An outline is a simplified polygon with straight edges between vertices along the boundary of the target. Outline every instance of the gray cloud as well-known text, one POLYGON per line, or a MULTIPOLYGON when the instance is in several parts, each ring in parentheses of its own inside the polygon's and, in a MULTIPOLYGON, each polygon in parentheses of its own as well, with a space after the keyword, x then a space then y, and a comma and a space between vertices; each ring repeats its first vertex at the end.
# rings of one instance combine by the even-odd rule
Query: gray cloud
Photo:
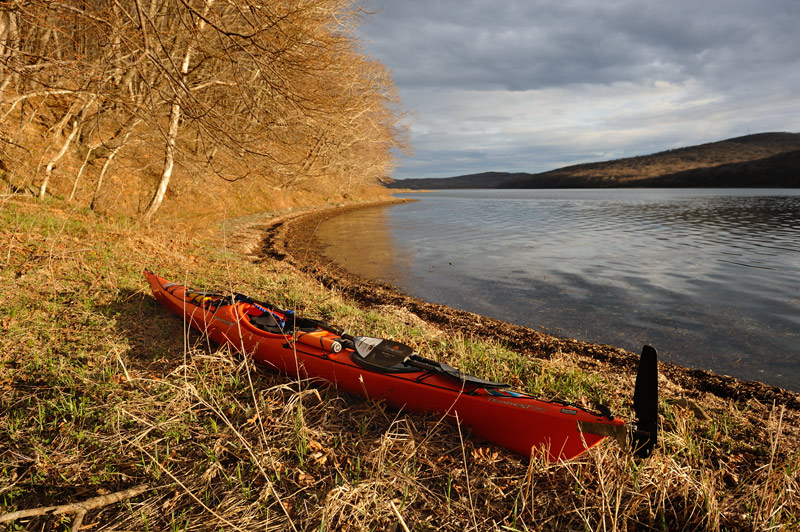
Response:
POLYGON ((383 11, 367 20, 362 29, 368 52, 392 69, 404 103, 417 115, 411 132, 417 155, 398 171, 397 177, 436 176, 491 170, 541 171, 563 164, 638 154, 759 131, 800 129, 800 100, 796 94, 800 81, 800 5, 796 0, 738 0, 608 1, 582 0, 558 2, 522 0, 488 1, 374 0, 366 5, 383 11))

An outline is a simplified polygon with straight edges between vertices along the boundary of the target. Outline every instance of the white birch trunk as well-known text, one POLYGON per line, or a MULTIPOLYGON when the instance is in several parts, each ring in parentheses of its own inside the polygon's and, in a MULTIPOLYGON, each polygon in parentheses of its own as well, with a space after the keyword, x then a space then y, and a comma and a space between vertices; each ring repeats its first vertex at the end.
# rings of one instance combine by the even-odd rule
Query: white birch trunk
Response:
POLYGON ((162 203, 173 172, 174 164, 174 154, 176 141, 181 113, 181 104, 176 100, 171 107, 169 126, 167 134, 167 141, 165 159, 161 177, 159 184, 143 216, 145 220, 150 220, 162 203))
POLYGON ((104 177, 114 158, 123 146, 127 139, 127 135, 124 141, 111 151, 111 152, 104 163, 99 175, 97 184, 90 205, 90 209, 93 210, 95 209, 97 198, 103 183, 104 177))
MULTIPOLYGON (((84 103, 80 110, 74 117, 72 121, 72 130, 59 151, 48 163, 45 173, 45 176, 39 191, 39 199, 44 199, 49 182, 54 168, 57 162, 64 156, 75 138, 82 127, 82 123, 85 112, 96 100, 97 96, 92 96, 88 101, 84 103)), ((65 123, 69 120, 69 111, 57 129, 59 135, 65 123)), ((74 105, 77 106, 77 101, 74 105)))
POLYGON ((67 199, 68 202, 70 202, 74 199, 80 179, 83 174, 88 163, 88 161, 91 155, 96 148, 97 147, 90 147, 87 151, 87 153, 81 166, 74 180, 72 189, 67 199))
MULTIPOLYGON (((178 87, 171 107, 166 147, 165 159, 161 177, 157 188, 143 216, 144 220, 149 221, 161 205, 165 196, 173 171, 175 159, 175 148, 182 109, 178 92, 182 89, 178 87)), ((193 47, 190 41, 183 59, 180 70, 182 82, 188 73, 193 47)), ((197 24, 196 33, 201 32, 206 23, 201 19, 197 24)), ((207 14, 214 0, 207 0, 203 15, 207 14)))
POLYGON ((72 130, 59 151, 48 163, 45 173, 44 179, 39 190, 39 199, 44 199, 55 164, 60 160, 67 151, 72 142, 77 135, 80 128, 80 122, 78 117, 76 116, 73 120, 72 130))

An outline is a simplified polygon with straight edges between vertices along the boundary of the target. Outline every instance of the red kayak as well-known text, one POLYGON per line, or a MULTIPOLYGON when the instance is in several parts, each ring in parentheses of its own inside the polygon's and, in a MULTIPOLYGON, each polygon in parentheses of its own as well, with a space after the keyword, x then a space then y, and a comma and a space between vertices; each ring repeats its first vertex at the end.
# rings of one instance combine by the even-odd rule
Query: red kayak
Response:
POLYGON ((145 270, 145 275, 157 300, 168 310, 187 319, 192 326, 219 344, 226 345, 290 376, 325 381, 350 394, 375 400, 381 399, 394 408, 417 412, 438 412, 458 421, 474 435, 526 456, 532 452, 543 453, 552 461, 573 458, 608 436, 627 435, 639 456, 648 456, 653 449, 657 425, 657 382, 655 350, 645 347, 633 402, 639 418, 638 428, 627 426, 608 411, 597 413, 563 402, 542 400, 510 389, 508 385, 489 381, 465 374, 447 365, 422 357, 407 346, 385 339, 351 336, 324 322, 306 318, 239 294, 226 295, 192 290, 145 270))

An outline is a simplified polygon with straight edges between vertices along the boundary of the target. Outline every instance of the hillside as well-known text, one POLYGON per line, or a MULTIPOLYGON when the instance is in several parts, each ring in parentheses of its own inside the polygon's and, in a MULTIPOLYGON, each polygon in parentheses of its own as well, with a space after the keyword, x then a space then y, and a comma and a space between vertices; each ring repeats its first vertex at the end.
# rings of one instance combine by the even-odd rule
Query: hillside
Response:
POLYGON ((761 133, 711 143, 665 151, 649 155, 626 158, 616 160, 575 165, 536 174, 522 173, 490 172, 440 179, 415 179, 396 181, 387 185, 391 188, 430 189, 465 188, 566 188, 647 187, 795 187, 800 186, 800 172, 796 163, 800 155, 800 133, 761 133))
POLYGON ((532 174, 520 173, 498 172, 486 172, 481 173, 445 178, 404 179, 390 182, 385 185, 390 188, 431 189, 450 189, 457 188, 461 189, 478 188, 496 188, 503 183, 513 178, 530 176, 532 174))
POLYGON ((760 159, 736 163, 724 164, 712 167, 698 168, 637 181, 635 186, 660 187, 686 187, 691 186, 714 187, 745 187, 749 186, 770 187, 795 187, 800 186, 800 150, 795 150, 760 159))

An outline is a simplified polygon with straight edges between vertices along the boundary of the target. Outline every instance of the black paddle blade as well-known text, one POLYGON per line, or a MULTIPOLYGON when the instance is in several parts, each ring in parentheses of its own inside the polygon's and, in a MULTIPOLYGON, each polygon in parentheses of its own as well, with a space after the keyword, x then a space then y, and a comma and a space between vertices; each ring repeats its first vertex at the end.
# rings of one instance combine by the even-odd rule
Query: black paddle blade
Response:
POLYGON ((466 374, 446 364, 425 358, 419 355, 409 346, 400 343, 385 339, 369 337, 355 337, 353 340, 354 350, 350 358, 358 365, 379 373, 407 373, 424 371, 433 374, 442 375, 456 380, 471 387, 494 388, 504 388, 510 386, 507 384, 490 381, 466 374))
POLYGON ((420 370, 405 365, 404 361, 414 353, 413 349, 409 346, 381 338, 365 337, 356 337, 352 340, 354 348, 351 358, 355 363, 365 368, 378 373, 400 373, 415 372, 420 370))
POLYGON ((636 426, 631 435, 633 449, 635 454, 641 458, 646 458, 651 455, 657 442, 658 420, 658 377, 657 352, 652 346, 645 345, 642 352, 637 373, 633 401, 633 406, 637 419, 636 426))

